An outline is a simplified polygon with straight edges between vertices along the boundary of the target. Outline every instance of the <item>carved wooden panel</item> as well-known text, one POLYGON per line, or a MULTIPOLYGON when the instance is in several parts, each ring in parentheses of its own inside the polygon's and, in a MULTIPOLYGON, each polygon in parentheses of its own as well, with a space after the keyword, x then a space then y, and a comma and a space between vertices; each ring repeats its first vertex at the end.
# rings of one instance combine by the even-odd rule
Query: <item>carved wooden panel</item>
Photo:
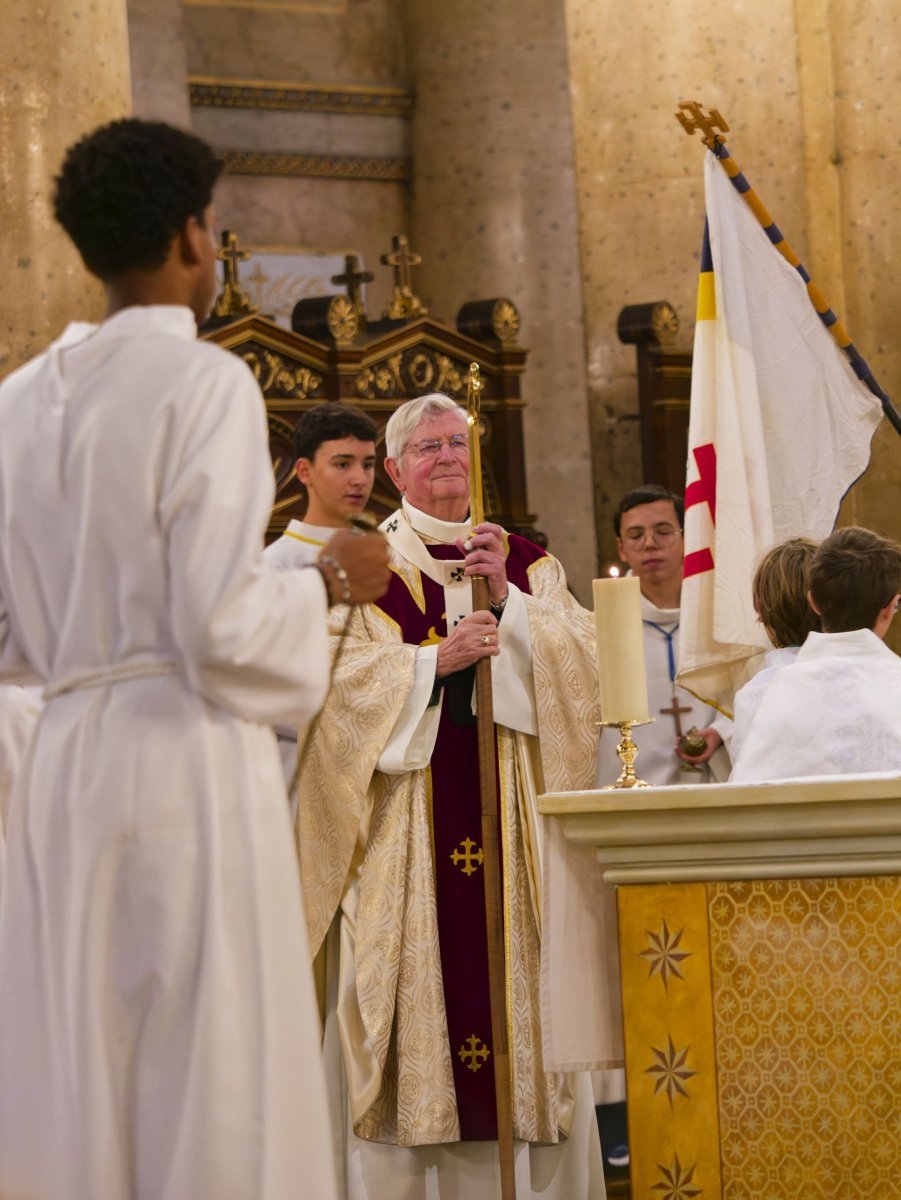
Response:
POLYGON ((438 390, 464 402, 469 364, 478 361, 485 386, 482 395, 483 440, 482 461, 486 515, 543 546, 546 542, 527 506, 520 378, 528 351, 493 336, 490 342, 477 339, 429 318, 371 326, 365 335, 351 344, 326 343, 285 329, 257 315, 240 318, 204 334, 206 338, 243 357, 259 382, 267 405, 276 494, 268 538, 279 536, 291 518, 302 517, 305 506, 304 492, 293 474, 292 430, 303 411, 326 400, 343 401, 364 409, 378 428, 376 481, 369 508, 380 519, 398 506, 398 496, 384 468, 384 427, 397 406, 406 400, 438 390))

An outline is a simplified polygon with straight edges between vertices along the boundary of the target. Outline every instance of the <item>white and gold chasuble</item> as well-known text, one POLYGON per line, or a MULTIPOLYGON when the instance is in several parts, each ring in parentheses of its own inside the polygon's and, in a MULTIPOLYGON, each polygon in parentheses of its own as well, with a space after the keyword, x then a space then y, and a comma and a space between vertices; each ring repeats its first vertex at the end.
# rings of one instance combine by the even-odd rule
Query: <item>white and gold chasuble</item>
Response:
MULTIPOLYGON (((461 1135, 452 1067, 461 1047, 450 1043, 442 973, 434 858, 431 762, 437 730, 436 707, 428 707, 438 638, 424 646, 404 642, 399 622, 377 604, 355 609, 330 694, 308 756, 300 788, 299 854, 313 952, 322 946, 335 913, 340 910, 340 961, 337 1005, 351 1122, 356 1137, 406 1148, 456 1142, 461 1135)), ((502 653, 493 662, 504 864, 508 1012, 514 1080, 514 1133, 522 1141, 553 1146, 572 1129, 573 1079, 546 1073, 541 1054, 540 945, 541 833, 535 807, 535 780, 550 779, 555 787, 588 787, 594 775, 598 702, 592 618, 572 598, 557 560, 537 553, 528 571, 529 593, 513 585, 500 628, 502 653)), ((435 560, 424 544, 468 536, 468 526, 448 526, 406 506, 382 524, 390 545, 390 565, 407 599, 425 614, 423 576, 443 587, 447 626, 471 611, 470 587, 455 562, 435 560)), ((550 1195, 603 1195, 602 1183, 587 1190, 550 1195)), ((346 610, 335 610, 332 624, 336 632, 344 625, 346 610)), ((584 1170, 590 1174, 591 1152, 586 1144, 584 1170)))

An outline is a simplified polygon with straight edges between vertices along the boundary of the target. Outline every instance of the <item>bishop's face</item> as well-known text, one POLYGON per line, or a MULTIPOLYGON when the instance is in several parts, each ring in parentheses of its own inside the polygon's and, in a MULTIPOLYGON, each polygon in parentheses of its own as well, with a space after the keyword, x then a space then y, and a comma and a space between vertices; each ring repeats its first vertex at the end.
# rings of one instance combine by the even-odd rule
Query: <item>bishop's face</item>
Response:
POLYGON ((467 422, 462 413, 449 411, 426 417, 420 423, 398 457, 386 460, 386 468, 401 494, 417 509, 439 519, 457 522, 464 520, 469 510, 469 462, 468 447, 452 444, 451 439, 467 438, 467 422))

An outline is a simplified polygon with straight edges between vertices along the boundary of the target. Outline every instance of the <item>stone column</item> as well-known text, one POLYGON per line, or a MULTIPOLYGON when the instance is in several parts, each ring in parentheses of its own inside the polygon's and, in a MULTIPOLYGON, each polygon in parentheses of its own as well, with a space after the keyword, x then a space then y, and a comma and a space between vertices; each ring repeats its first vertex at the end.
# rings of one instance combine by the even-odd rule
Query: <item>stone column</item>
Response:
POLYGON ((38 352, 73 318, 96 319, 103 313, 101 288, 91 280, 62 230, 55 224, 50 205, 52 182, 66 148, 91 128, 130 111, 130 83, 125 0, 6 0, 4 7, 4 35, 0 49, 0 359, 0 374, 5 374, 38 352))
POLYGON ((529 506, 582 601, 590 604, 590 582, 596 564, 572 130, 563 6, 559 0, 408 0, 406 7, 409 78, 417 99, 413 122, 413 182, 411 246, 424 260, 413 283, 433 314, 452 322, 464 301, 506 295, 517 305, 523 321, 519 341, 530 350, 523 388, 529 506))

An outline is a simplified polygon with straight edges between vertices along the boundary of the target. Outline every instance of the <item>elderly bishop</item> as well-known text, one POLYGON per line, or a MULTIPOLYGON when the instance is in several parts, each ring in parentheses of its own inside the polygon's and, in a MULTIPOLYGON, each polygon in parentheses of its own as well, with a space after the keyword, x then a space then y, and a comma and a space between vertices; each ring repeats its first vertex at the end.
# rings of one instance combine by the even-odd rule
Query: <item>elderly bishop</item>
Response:
POLYGON ((327 945, 331 994, 325 1023, 337 1022, 347 1101, 345 1177, 347 1199, 496 1196, 497 1120, 494 1090, 476 726, 473 711, 474 664, 491 658, 498 774, 517 1195, 574 1200, 604 1196, 599 1144, 588 1075, 555 1075, 544 1070, 539 978, 541 843, 534 788, 584 789, 593 783, 597 688, 592 617, 570 595, 560 563, 533 544, 490 522, 469 525, 469 462, 466 411, 440 393, 411 401, 396 410, 386 427, 387 469, 402 496, 402 506, 383 523, 393 580, 382 600, 353 610, 329 700, 312 740, 300 786, 299 845, 312 951, 327 945), (472 612, 471 575, 487 578, 491 610, 472 612))

